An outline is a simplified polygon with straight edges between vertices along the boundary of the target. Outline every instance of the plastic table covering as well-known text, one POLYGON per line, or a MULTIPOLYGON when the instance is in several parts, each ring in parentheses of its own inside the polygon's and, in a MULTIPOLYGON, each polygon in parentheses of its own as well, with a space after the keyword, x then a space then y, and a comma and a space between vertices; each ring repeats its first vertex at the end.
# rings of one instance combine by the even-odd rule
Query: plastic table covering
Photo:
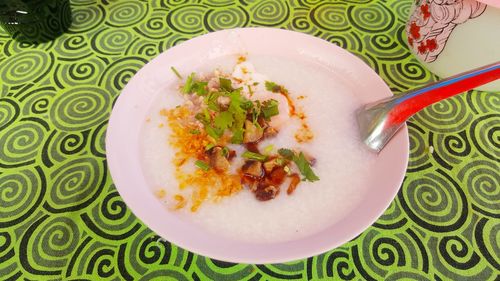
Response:
POLYGON ((104 137, 112 105, 131 76, 148 61, 169 48, 193 37, 217 30, 236 27, 259 26, 282 28, 310 34, 338 45, 359 56, 382 77, 396 94, 437 79, 418 62, 406 46, 404 27, 412 1, 388 1, 246 0, 154 0, 148 1, 72 0, 73 24, 68 32, 54 41, 37 45, 19 44, 0 30, 0 280, 166 280, 250 280, 303 280, 307 279, 390 280, 500 280, 500 206, 499 163, 500 93, 470 91, 425 109, 408 122, 410 134, 410 158, 405 179, 397 196, 385 213, 369 228, 350 242, 321 255, 283 264, 253 265, 222 262, 194 254, 162 240, 131 213, 121 199, 107 170, 104 137))

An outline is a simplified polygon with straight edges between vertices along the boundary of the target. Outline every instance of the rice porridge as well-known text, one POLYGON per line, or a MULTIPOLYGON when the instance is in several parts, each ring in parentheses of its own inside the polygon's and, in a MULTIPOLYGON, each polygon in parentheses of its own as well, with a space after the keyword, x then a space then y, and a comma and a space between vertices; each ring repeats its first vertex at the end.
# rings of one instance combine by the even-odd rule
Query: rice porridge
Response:
MULTIPOLYGON (((365 189, 370 188, 367 175, 376 161, 376 155, 369 152, 359 138, 354 112, 362 104, 341 77, 331 77, 331 73, 319 66, 310 62, 293 59, 250 54, 245 56, 245 61, 240 63, 234 55, 208 62, 204 65, 191 69, 178 69, 184 79, 165 87, 152 103, 150 113, 142 129, 141 151, 143 171, 153 193, 158 194, 166 212, 174 212, 186 219, 191 220, 208 231, 238 240, 254 242, 279 242, 297 239, 319 231, 353 211, 365 189), (283 118, 282 114, 272 117, 269 124, 278 128, 279 133, 272 137, 263 139, 258 145, 260 151, 282 148, 296 148, 314 157, 312 169, 319 179, 314 181, 301 181, 292 194, 287 194, 285 186, 272 200, 264 201, 256 200, 256 195, 245 187, 231 195, 205 202, 193 212, 188 207, 172 210, 173 199, 178 193, 188 197, 189 188, 179 190, 179 180, 174 176, 178 171, 172 160, 176 157, 176 149, 169 144, 169 138, 172 133, 165 116, 161 114, 162 110, 175 108, 185 101, 178 88, 192 71, 200 75, 211 73, 216 69, 243 80, 249 76, 254 86, 253 90, 257 96, 264 92, 264 81, 272 81, 285 87, 295 106, 307 116, 307 127, 314 136, 306 141, 298 141, 297 134, 304 125, 300 118, 283 118)), ((229 145, 235 151, 237 168, 245 161, 239 157, 245 151, 229 145)), ((270 95, 278 100, 280 113, 286 111, 286 102, 270 95)))

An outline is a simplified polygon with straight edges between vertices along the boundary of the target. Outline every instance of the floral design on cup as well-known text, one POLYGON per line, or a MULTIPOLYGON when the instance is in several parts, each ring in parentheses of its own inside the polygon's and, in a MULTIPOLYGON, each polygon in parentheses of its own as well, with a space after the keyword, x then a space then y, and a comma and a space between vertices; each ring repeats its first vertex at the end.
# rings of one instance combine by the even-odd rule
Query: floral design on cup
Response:
POLYGON ((485 10, 487 5, 473 0, 418 0, 415 9, 408 22, 406 27, 406 31, 408 36, 408 44, 413 50, 416 55, 422 60, 429 63, 435 61, 444 48, 449 37, 456 26, 481 15, 485 10))

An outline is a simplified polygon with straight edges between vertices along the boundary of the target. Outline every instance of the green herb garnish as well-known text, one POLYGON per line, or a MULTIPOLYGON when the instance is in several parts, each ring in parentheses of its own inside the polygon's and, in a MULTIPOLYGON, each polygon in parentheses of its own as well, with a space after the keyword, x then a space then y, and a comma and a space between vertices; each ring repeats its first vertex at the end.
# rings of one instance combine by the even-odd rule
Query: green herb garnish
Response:
POLYGON ((233 134, 231 139, 231 143, 236 144, 241 144, 243 141, 244 132, 243 128, 240 128, 233 130, 233 134))
POLYGON ((261 161, 261 162, 266 160, 268 156, 257 153, 256 153, 249 151, 245 151, 242 155, 242 157, 248 159, 252 160, 261 161))
POLYGON ((229 92, 233 91, 234 89, 232 87, 232 83, 230 79, 220 77, 219 80, 219 84, 221 89, 226 91, 229 92))
POLYGON ((297 156, 295 152, 289 149, 282 148, 278 150, 279 154, 286 159, 289 160, 293 161, 297 166, 300 172, 304 177, 303 181, 304 180, 307 180, 311 182, 319 180, 319 177, 315 174, 311 168, 310 164, 305 157, 306 156, 302 153, 304 152, 300 152, 298 156, 297 156))
POLYGON ((272 92, 274 93, 278 93, 283 91, 284 89, 283 87, 273 82, 269 81, 265 81, 265 86, 267 90, 272 92))
POLYGON ((193 72, 188 76, 184 85, 182 89, 182 92, 186 94, 188 94, 192 92, 192 89, 195 82, 194 79, 195 73, 193 72))
POLYGON ((179 79, 183 79, 179 72, 172 66, 171 69, 174 73, 179 79))
POLYGON ((202 133, 197 129, 193 129, 189 131, 191 132, 190 133, 194 135, 198 135, 202 133))
POLYGON ((224 131, 219 128, 215 128, 215 127, 209 125, 205 125, 205 129, 208 135, 213 138, 217 140, 218 139, 223 135, 224 131))
POLYGON ((194 83, 193 84, 191 90, 193 92, 200 96, 204 96, 208 94, 208 92, 207 88, 208 82, 199 81, 194 83))
POLYGON ((268 145, 263 149, 263 153, 266 154, 266 155, 271 153, 274 149, 274 145, 273 144, 269 144, 271 145, 268 145))
POLYGON ((288 160, 293 160, 295 154, 292 150, 284 148, 282 148, 278 150, 278 153, 283 157, 288 160))
POLYGON ((310 164, 305 157, 305 156, 301 151, 298 157, 294 157, 293 161, 297 166, 302 175, 306 178, 303 179, 313 182, 319 180, 319 177, 316 176, 311 168, 310 164))
POLYGON ((196 166, 201 169, 205 171, 211 170, 210 169, 210 165, 207 163, 201 160, 196 160, 195 163, 196 166))
POLYGON ((247 85, 247 86, 249 93, 250 97, 254 95, 252 94, 254 94, 252 89, 250 85, 247 85))
POLYGON ((232 113, 228 111, 225 111, 220 113, 215 117, 214 121, 214 125, 218 128, 223 131, 228 128, 232 126, 234 120, 233 115, 232 113))
POLYGON ((207 144, 205 147, 205 151, 207 151, 211 149, 216 146, 215 144, 211 143, 207 144))
POLYGON ((276 100, 272 99, 271 100, 267 100, 263 102, 261 110, 263 116, 266 120, 270 120, 270 118, 279 114, 278 103, 276 100))

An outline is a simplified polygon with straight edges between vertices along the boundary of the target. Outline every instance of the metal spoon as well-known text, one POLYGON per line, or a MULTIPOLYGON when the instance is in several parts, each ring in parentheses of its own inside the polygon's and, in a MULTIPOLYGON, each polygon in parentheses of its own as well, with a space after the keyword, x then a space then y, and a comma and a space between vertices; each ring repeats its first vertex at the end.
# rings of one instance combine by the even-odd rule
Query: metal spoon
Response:
POLYGON ((453 76, 449 78, 436 82, 415 90, 365 105, 356 112, 361 138, 368 147, 376 152, 380 152, 400 128, 402 127, 406 120, 424 108, 442 100, 453 96, 490 82, 500 79, 500 61, 495 63, 453 76))

